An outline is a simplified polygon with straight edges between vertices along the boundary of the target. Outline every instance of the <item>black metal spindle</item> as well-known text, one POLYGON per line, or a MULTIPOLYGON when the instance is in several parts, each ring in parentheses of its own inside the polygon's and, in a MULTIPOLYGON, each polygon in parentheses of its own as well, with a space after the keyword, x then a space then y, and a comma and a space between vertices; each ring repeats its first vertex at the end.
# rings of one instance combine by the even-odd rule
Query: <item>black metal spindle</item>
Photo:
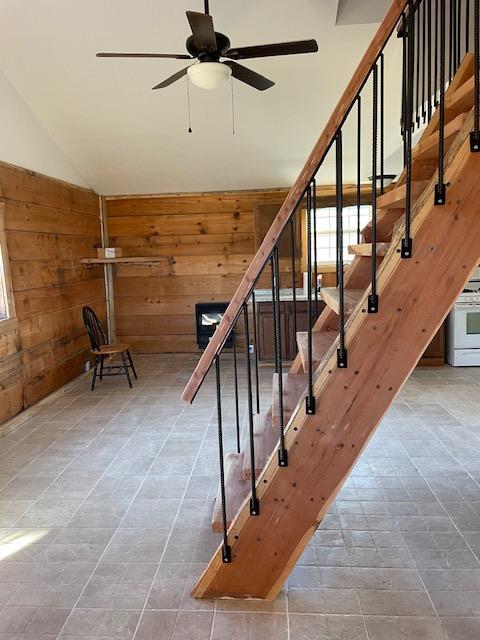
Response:
POLYGON ((480 0, 474 0, 474 129, 470 136, 471 146, 471 152, 480 152, 480 5, 480 0))
POLYGON ((444 205, 446 197, 446 186, 444 183, 444 150, 445 143, 444 138, 445 116, 445 83, 446 61, 446 15, 445 0, 440 0, 440 69, 439 106, 439 141, 438 164, 438 182, 435 187, 435 205, 444 205))
MULTIPOLYGON (((411 189, 412 173, 412 126, 407 126, 406 155, 406 194, 405 217, 405 235, 402 240, 401 249, 401 256, 406 259, 411 257, 412 253, 411 222, 411 215, 412 193, 411 189)), ((413 122, 413 97, 414 75, 414 37, 415 23, 413 9, 413 1, 409 0, 409 9, 407 21, 408 52, 407 95, 407 125, 413 122)))
POLYGON ((337 350, 337 366, 340 368, 346 368, 348 363, 346 346, 345 345, 345 310, 344 287, 343 250, 343 167, 342 144, 342 130, 340 129, 337 133, 335 141, 336 147, 336 217, 337 239, 337 249, 339 266, 338 279, 339 311, 339 347, 337 350))
POLYGON ((307 357, 308 361, 307 374, 308 386, 306 400, 306 412, 309 416, 315 414, 315 398, 313 394, 313 350, 312 335, 313 325, 312 302, 312 221, 311 184, 309 184, 306 193, 306 199, 307 235, 307 326, 307 357))
POLYGON ((448 75, 449 81, 453 77, 454 57, 454 43, 453 45, 454 37, 454 31, 453 27, 454 21, 453 15, 454 11, 453 12, 454 6, 454 0, 449 0, 449 71, 448 75))
POLYGON ((296 218, 297 212, 295 212, 290 221, 291 247, 291 259, 292 291, 293 313, 294 335, 296 340, 298 330, 297 315, 296 281, 296 239, 295 228, 296 218))
POLYGON ((313 236, 314 242, 313 251, 313 256, 314 268, 313 272, 314 288, 314 315, 316 319, 318 316, 318 288, 317 284, 318 280, 318 275, 317 242, 318 241, 317 234, 317 221, 316 216, 317 212, 316 201, 316 182, 315 177, 312 181, 312 198, 313 236))
POLYGON ((250 459, 251 481, 250 514, 253 516, 258 516, 260 512, 260 506, 256 491, 255 460, 254 430, 253 413, 252 386, 251 364, 250 357, 250 340, 248 310, 248 304, 245 302, 243 306, 245 342, 246 348, 247 390, 248 414, 249 446, 250 459))
POLYGON ((407 109, 407 38, 407 25, 405 13, 403 13, 402 16, 401 36, 402 40, 402 91, 401 122, 401 131, 403 146, 403 158, 404 166, 406 166, 406 135, 407 121, 406 117, 407 109))
POLYGON ((360 244, 361 240, 361 97, 360 94, 357 98, 357 174, 356 195, 357 217, 357 244, 360 244))
POLYGON ((439 4, 439 0, 435 0, 435 36, 434 51, 435 55, 434 66, 434 105, 436 109, 439 103, 438 96, 438 82, 439 68, 438 70, 439 62, 439 4))
POLYGON ((255 383, 256 405, 256 413, 259 414, 260 412, 260 396, 259 373, 259 366, 258 343, 257 311, 256 305, 255 292, 256 291, 252 290, 251 298, 252 302, 252 317, 254 337, 254 349, 255 377, 255 383))
POLYGON ((416 46, 413 47, 416 59, 415 70, 415 120, 418 128, 420 121, 420 77, 421 73, 420 70, 420 52, 421 48, 420 37, 420 16, 419 12, 414 10, 414 4, 411 2, 412 20, 414 22, 414 26, 412 30, 414 40, 416 40, 416 46))
POLYGON ((380 188, 381 194, 384 194, 385 156, 385 84, 384 61, 384 54, 382 53, 380 57, 380 177, 380 188))
MULTIPOLYGON (((373 113, 372 124, 372 210, 371 233, 371 292, 368 298, 368 313, 378 313, 377 278, 377 202, 377 158, 378 136, 378 66, 376 63, 373 68, 372 115, 373 113)), ((381 108, 384 108, 382 103, 381 108)))
POLYGON ((216 355, 215 360, 216 382, 217 410, 218 439, 219 459, 220 485, 222 516, 223 545, 222 546, 222 559, 224 563, 231 563, 231 549, 228 544, 227 525, 227 511, 226 502, 225 481, 224 458, 223 435, 221 396, 220 361, 220 356, 216 355))
POLYGON ((426 32, 426 0, 420 4, 421 14, 422 44, 422 51, 421 70, 422 74, 421 87, 421 103, 422 101, 421 109, 423 123, 427 122, 426 121, 426 55, 426 47, 427 43, 426 32))
POLYGON ((235 409, 236 431, 237 449, 237 453, 240 453, 241 449, 240 436, 240 429, 239 406, 238 377, 237 354, 237 348, 236 331, 235 327, 232 331, 233 364, 234 366, 234 391, 235 409))
POLYGON ((278 246, 274 247, 272 258, 275 292, 274 297, 274 327, 275 355, 278 385, 278 404, 279 426, 279 438, 278 461, 279 466, 284 467, 288 466, 288 453, 285 448, 284 427, 285 429, 284 418, 283 385, 283 371, 281 330, 280 305, 280 276, 279 255, 278 246))
POLYGON ((428 0, 427 5, 427 118, 429 122, 432 115, 432 105, 434 89, 432 86, 432 2, 428 0))
POLYGON ((466 4, 465 15, 466 13, 465 22, 465 51, 469 53, 470 47, 470 0, 466 0, 466 4))
POLYGON ((457 0, 457 67, 459 66, 461 61, 462 41, 462 0, 457 0))

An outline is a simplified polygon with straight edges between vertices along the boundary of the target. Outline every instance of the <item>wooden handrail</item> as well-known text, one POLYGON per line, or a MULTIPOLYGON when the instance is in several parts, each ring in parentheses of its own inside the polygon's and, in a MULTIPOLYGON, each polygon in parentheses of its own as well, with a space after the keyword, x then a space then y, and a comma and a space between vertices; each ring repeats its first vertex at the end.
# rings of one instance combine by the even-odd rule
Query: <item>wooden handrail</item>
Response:
POLYGON ((385 17, 320 136, 296 181, 290 190, 280 210, 272 224, 232 299, 216 331, 200 359, 181 396, 184 401, 191 403, 217 355, 225 343, 242 309, 243 305, 250 295, 261 272, 290 218, 301 199, 308 185, 329 149, 339 128, 343 123, 367 79, 374 64, 391 35, 408 4, 408 0, 394 0, 385 17))

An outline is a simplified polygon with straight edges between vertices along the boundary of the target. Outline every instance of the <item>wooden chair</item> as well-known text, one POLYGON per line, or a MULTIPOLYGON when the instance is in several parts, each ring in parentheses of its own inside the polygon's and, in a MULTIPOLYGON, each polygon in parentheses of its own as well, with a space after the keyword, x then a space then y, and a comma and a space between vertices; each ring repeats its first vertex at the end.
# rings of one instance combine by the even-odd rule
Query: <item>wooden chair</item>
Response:
POLYGON ((102 380, 103 376, 126 375, 130 389, 132 387, 132 383, 129 369, 131 369, 136 380, 137 376, 129 349, 129 345, 125 343, 119 343, 109 344, 103 331, 99 321, 94 311, 90 307, 85 306, 82 311, 84 323, 91 342, 91 352, 95 358, 94 369, 92 378, 91 389, 94 390, 97 376, 102 380), (105 358, 110 357, 120 356, 122 363, 121 365, 104 365, 105 358), (117 371, 113 373, 110 371, 117 371))

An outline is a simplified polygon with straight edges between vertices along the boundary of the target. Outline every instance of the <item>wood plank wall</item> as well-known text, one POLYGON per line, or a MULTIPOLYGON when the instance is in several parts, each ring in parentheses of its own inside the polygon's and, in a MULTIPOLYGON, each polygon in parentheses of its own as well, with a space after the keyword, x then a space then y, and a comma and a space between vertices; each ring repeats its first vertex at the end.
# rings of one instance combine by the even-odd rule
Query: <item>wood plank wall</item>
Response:
POLYGON ((100 243, 99 204, 96 193, 26 170, 0 162, 0 201, 5 202, 5 223, 16 316, 16 321, 7 325, 10 329, 3 333, 0 322, 0 422, 10 417, 39 400, 82 372, 89 346, 82 322, 81 309, 84 304, 90 304, 101 317, 105 318, 105 303, 103 273, 100 267, 87 269, 80 264, 81 257, 96 257, 96 248, 100 243))
POLYGON ((111 245, 122 248, 125 256, 166 256, 167 260, 156 266, 117 266, 115 278, 115 305, 117 336, 130 342, 135 351, 146 353, 177 352, 197 352, 195 321, 195 303, 201 302, 230 300, 255 253, 255 231, 254 208, 257 201, 283 201, 287 191, 264 191, 112 198, 107 199, 107 211, 111 245))

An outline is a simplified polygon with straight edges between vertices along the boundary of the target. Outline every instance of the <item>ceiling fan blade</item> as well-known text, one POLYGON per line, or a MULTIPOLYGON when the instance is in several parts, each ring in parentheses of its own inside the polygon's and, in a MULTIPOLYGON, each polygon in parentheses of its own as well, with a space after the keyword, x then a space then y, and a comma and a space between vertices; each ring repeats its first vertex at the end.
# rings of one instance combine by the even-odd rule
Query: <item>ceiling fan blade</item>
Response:
POLYGON ((232 76, 237 79, 261 91, 263 91, 271 87, 276 83, 244 66, 230 61, 226 61, 222 63, 229 66, 232 70, 232 76))
POLYGON ((194 40, 194 44, 197 49, 204 51, 216 51, 217 47, 217 44, 215 32, 213 25, 213 20, 211 16, 207 14, 191 11, 187 11, 186 13, 192 32, 194 40))
POLYGON ((144 53, 126 53, 104 52, 96 53, 96 57, 103 58, 156 58, 179 59, 192 59, 192 57, 186 54, 166 54, 144 53))
POLYGON ((281 43, 235 48, 229 50, 223 55, 231 59, 237 60, 261 57, 278 56, 306 53, 313 53, 318 51, 318 43, 313 39, 310 40, 296 41, 281 43))
POLYGON ((164 88, 172 84, 178 80, 182 77, 187 74, 188 67, 185 67, 185 68, 177 72, 169 77, 168 78, 152 88, 154 90, 164 88))

